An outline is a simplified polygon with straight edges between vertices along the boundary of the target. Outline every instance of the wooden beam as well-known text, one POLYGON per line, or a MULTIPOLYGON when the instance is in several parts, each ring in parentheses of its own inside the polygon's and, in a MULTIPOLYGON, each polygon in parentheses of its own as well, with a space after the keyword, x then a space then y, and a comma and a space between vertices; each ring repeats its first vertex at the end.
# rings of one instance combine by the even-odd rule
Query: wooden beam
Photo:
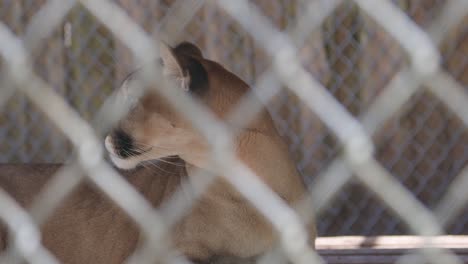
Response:
POLYGON ((468 236, 452 236, 448 235, 446 236, 440 236, 423 238, 419 236, 378 236, 374 237, 358 236, 319 237, 316 242, 317 249, 330 250, 344 249, 348 250, 353 249, 409 249, 420 248, 425 246, 426 241, 431 244, 431 247, 444 248, 464 248, 468 249, 468 236))
MULTIPOLYGON (((342 236, 340 237, 321 237, 317 239, 316 246, 319 253, 329 264, 345 263, 350 264, 378 264, 395 263, 400 257, 413 251, 419 248, 425 247, 425 239, 418 236, 381 236, 375 237, 353 236, 342 236)), ((448 249, 458 256, 464 263, 468 263, 468 236, 439 236, 428 238, 432 247, 448 249)))

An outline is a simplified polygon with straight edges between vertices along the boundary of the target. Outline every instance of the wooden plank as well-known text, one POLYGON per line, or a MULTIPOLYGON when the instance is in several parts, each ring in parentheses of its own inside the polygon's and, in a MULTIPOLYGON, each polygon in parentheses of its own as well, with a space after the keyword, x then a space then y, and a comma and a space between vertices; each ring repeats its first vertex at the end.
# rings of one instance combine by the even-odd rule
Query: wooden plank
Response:
POLYGON ((376 237, 354 236, 341 236, 337 237, 319 237, 316 242, 316 246, 319 253, 325 260, 328 264, 359 264, 372 263, 376 264, 393 263, 406 254, 413 252, 416 249, 426 247, 425 243, 425 239, 430 239, 431 247, 448 249, 455 254, 464 262, 468 262, 468 236, 440 236, 423 238, 418 236, 380 236, 376 237))
MULTIPOLYGON (((316 246, 319 253, 327 263, 332 264, 338 263, 357 264, 364 264, 369 263, 378 264, 395 263, 401 257, 406 254, 410 253, 416 249, 424 247, 425 238, 417 236, 380 236, 376 237, 354 236, 342 236, 340 237, 321 237, 317 239, 316 246)), ((463 262, 468 263, 468 236, 438 236, 429 238, 432 244, 431 247, 448 249, 458 256, 463 262)))
POLYGON ((372 249, 411 249, 423 247, 426 241, 431 244, 432 247, 445 248, 463 248, 468 249, 468 236, 452 236, 448 235, 444 236, 428 237, 424 238, 419 236, 378 236, 374 237, 358 236, 319 237, 316 242, 317 249, 330 250, 347 249, 345 250, 354 249, 361 249, 365 248, 372 249))

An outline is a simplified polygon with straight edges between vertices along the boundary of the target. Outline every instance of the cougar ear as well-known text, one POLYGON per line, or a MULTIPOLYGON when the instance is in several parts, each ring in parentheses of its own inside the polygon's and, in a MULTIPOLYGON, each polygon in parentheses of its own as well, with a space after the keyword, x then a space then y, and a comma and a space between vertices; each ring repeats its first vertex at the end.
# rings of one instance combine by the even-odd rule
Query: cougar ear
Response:
POLYGON ((189 72, 185 71, 181 63, 176 56, 173 49, 162 41, 159 45, 159 50, 163 66, 163 74, 176 83, 177 86, 182 88, 185 91, 189 91, 190 87, 190 76, 189 72))
POLYGON ((129 74, 122 83, 118 91, 117 98, 123 102, 129 103, 131 105, 129 106, 134 106, 138 100, 140 91, 136 85, 135 87, 135 80, 139 78, 138 77, 139 69, 137 69, 129 74))

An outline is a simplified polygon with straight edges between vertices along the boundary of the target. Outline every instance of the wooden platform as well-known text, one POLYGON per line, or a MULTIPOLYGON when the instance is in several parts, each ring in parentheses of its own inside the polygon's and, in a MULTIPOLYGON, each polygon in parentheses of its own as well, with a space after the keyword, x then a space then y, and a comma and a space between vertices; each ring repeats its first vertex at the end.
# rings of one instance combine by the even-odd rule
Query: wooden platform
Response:
POLYGON ((318 252, 328 263, 335 264, 341 263, 352 264, 380 264, 393 263, 402 256, 419 248, 423 248, 432 247, 448 249, 456 254, 462 259, 464 263, 468 263, 468 236, 447 236, 433 237, 429 238, 429 247, 423 238, 415 236, 388 236, 372 237, 350 236, 343 236, 341 237, 324 237, 318 238, 316 243, 318 252))

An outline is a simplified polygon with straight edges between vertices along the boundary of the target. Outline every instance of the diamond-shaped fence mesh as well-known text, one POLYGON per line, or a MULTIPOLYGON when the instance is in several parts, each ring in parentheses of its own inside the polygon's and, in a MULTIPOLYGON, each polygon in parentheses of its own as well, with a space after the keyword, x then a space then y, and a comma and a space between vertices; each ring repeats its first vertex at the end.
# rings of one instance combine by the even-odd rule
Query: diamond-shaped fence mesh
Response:
MULTIPOLYGON (((468 161, 467 99, 468 85, 468 6, 465 0, 334 1, 322 0, 305 1, 269 0, 237 1, 194 1, 154 0, 74 1, 0 1, 0 48, 2 72, 0 98, 0 163, 63 163, 83 154, 72 138, 61 126, 68 126, 73 120, 52 119, 51 115, 30 101, 37 87, 23 88, 31 83, 30 71, 23 74, 30 80, 21 80, 21 52, 27 52, 36 77, 41 79, 84 121, 96 128, 103 103, 134 67, 135 46, 144 51, 147 43, 129 43, 117 34, 112 26, 131 21, 137 24, 148 39, 165 38, 158 33, 167 30, 171 44, 186 40, 199 46, 206 57, 218 62, 239 76, 255 89, 261 89, 263 77, 282 87, 267 104, 278 130, 288 144, 290 154, 311 190, 321 182, 334 165, 349 159, 342 187, 336 190, 317 218, 318 236, 362 235, 366 236, 410 234, 416 232, 409 219, 419 219, 418 212, 436 212, 432 219, 443 219, 450 193, 466 181, 468 161), (377 185, 386 182, 408 193, 415 203, 422 202, 421 211, 414 210, 415 215, 401 215, 406 209, 386 200, 394 193, 385 193, 386 186, 377 185), (174 28, 170 21, 174 11, 185 5, 192 5, 176 24, 180 28, 174 28), (99 10, 108 5, 115 7, 130 19, 122 22, 109 10, 99 10), (29 31, 32 26, 45 27, 45 36, 29 31), (362 156, 356 150, 364 152, 367 147, 375 150, 372 157, 362 156), (14 41, 22 41, 24 46, 14 48, 14 41), (27 41, 33 39, 36 44, 32 48, 27 41), (72 7, 59 11, 59 5, 72 7), (321 100, 315 109, 313 100, 321 100), (386 181, 384 175, 391 175, 391 181, 386 181), (294 65, 284 65, 293 58, 294 65), (298 87, 300 83, 312 86, 298 87), (294 75, 298 82, 291 82, 294 75)), ((451 217, 439 228, 448 234, 458 235, 468 234, 468 213, 464 198, 460 198, 455 212, 449 211, 451 217)), ((107 176, 95 179, 98 187, 112 199, 116 197, 105 185, 107 176)), ((141 215, 136 221, 143 229, 149 220, 141 215)), ((137 199, 121 205, 122 200, 114 200, 126 211, 137 199)), ((95 173, 109 174, 104 167, 96 164, 95 173)), ((41 255, 41 260, 47 261, 47 253, 41 255)))

